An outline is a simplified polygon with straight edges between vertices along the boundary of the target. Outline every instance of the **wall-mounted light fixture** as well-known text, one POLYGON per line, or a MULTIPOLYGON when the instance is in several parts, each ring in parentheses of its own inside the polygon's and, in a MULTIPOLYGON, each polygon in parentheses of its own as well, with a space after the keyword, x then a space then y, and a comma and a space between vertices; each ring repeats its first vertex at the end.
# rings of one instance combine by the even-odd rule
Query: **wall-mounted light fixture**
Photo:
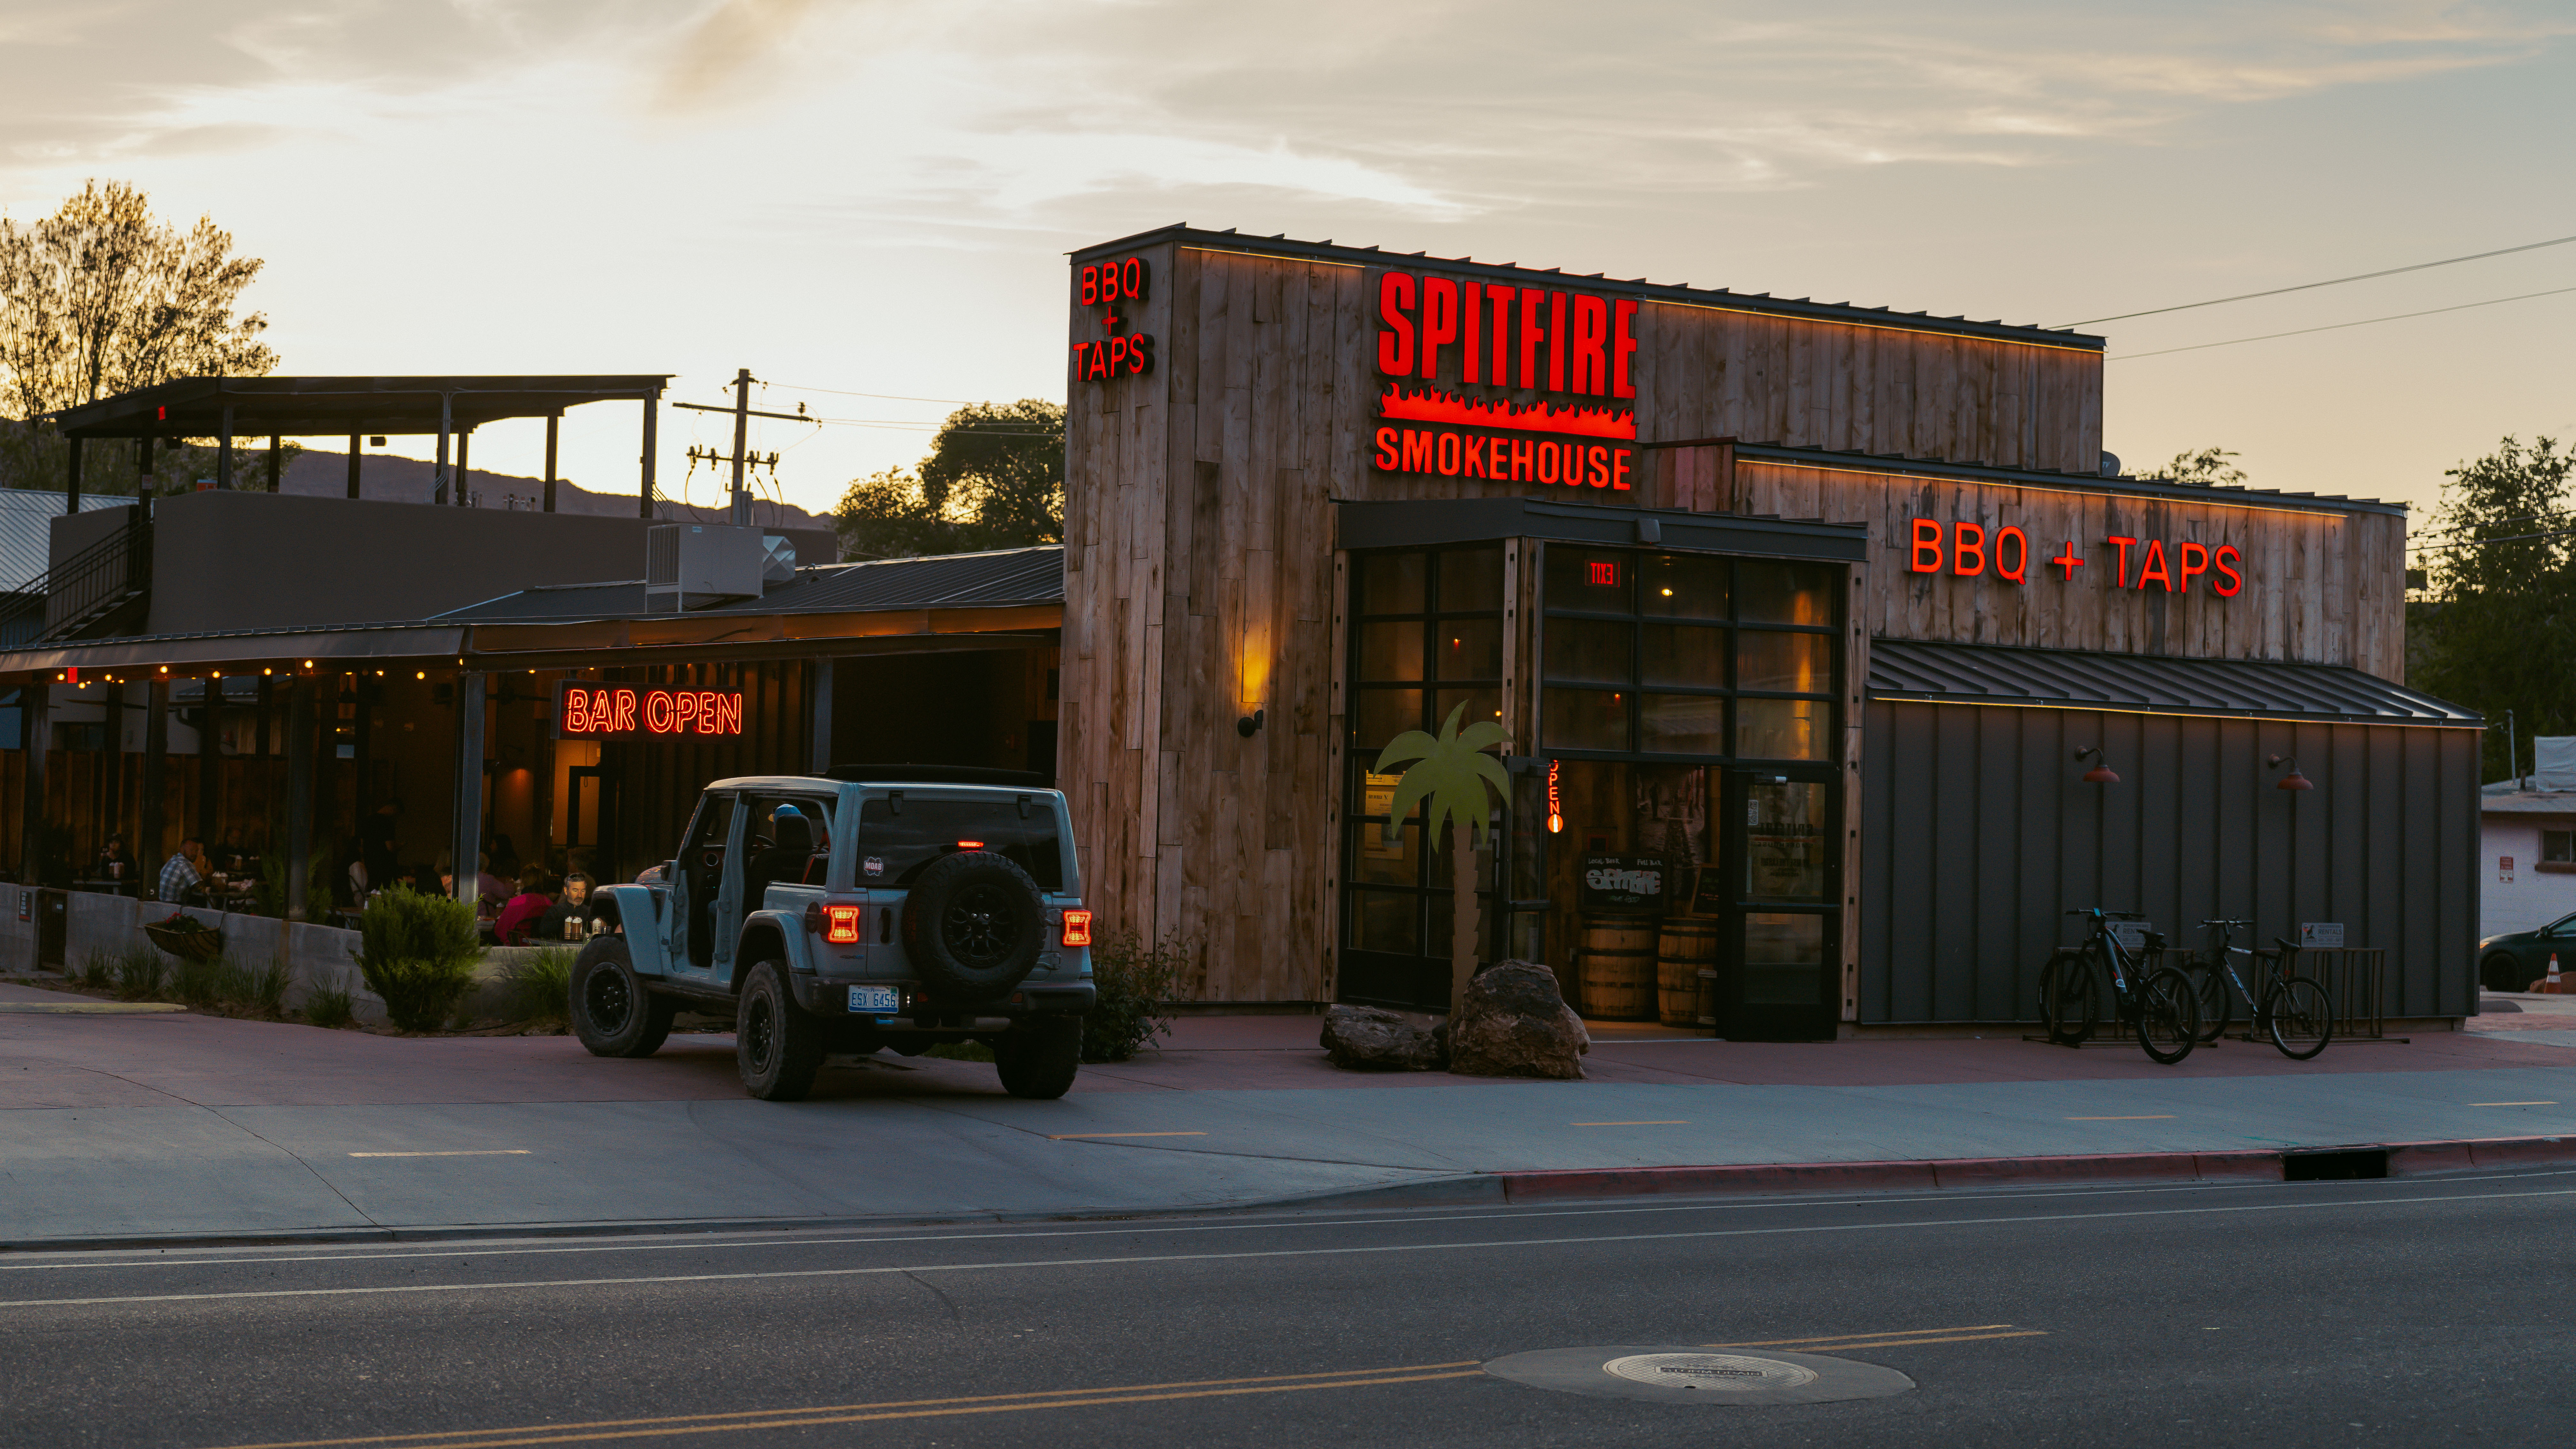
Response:
POLYGON ((2076 760, 2094 759, 2098 762, 2082 776, 2085 782, 2099 785, 2119 783, 2120 777, 2103 763, 2103 751, 2097 746, 2080 748, 2073 754, 2076 760))
POLYGON ((2268 756, 2269 767, 2278 768, 2286 764, 2290 772, 2277 782, 2275 788, 2290 791, 2306 791, 2314 788, 2313 783, 2300 772, 2294 757, 2278 755, 2268 756))
POLYGON ((1250 714, 1239 718, 1235 724, 1239 735, 1248 739, 1263 727, 1267 710, 1257 709, 1250 714))

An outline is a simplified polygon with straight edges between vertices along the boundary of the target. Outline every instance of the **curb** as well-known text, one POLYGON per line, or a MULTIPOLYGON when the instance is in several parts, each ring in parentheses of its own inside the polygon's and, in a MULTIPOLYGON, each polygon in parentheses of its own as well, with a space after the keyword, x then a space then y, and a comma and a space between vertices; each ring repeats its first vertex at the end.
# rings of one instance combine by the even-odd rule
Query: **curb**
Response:
POLYGON ((2427 1177, 2505 1168, 2576 1165, 2576 1136, 2345 1145, 2314 1148, 1792 1164, 1760 1164, 1496 1173, 1504 1202, 1525 1203, 1663 1195, 1793 1194, 1956 1190, 2097 1183, 2237 1183, 2427 1177))

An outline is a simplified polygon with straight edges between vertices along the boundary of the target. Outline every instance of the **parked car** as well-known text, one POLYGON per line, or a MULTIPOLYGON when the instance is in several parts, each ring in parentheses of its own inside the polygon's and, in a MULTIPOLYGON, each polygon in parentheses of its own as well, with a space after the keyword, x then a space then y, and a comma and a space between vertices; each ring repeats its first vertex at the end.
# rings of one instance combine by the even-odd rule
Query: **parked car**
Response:
POLYGON ((593 934, 571 970, 568 1011, 576 1036, 597 1056, 646 1057, 662 1046, 680 1009, 734 1017, 739 1072, 749 1094, 769 1101, 803 1098, 826 1056, 891 1050, 914 1056, 941 1042, 981 1041, 992 1049, 1002 1085, 1014 1096, 1052 1100, 1067 1091, 1077 1074, 1083 1016, 1095 1000, 1089 955, 1091 913, 1083 906, 1065 797, 1014 772, 867 766, 836 768, 827 775, 730 778, 708 785, 674 856, 638 882, 594 891, 593 934))
POLYGON ((2546 976, 2551 955, 2558 956, 2563 974, 2576 974, 2576 914, 2571 914, 2534 930, 2496 935, 2477 942, 2480 984, 2489 991, 2522 992, 2546 976))

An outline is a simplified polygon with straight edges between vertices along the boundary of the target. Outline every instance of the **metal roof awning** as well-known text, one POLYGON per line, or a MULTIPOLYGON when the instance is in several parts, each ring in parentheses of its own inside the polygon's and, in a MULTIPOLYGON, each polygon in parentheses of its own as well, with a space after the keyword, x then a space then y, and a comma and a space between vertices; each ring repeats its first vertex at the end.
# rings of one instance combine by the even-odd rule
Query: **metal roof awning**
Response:
POLYGON ((355 434, 433 434, 443 431, 463 431, 503 419, 557 416, 569 408, 599 401, 659 399, 671 375, 458 376, 382 377, 229 377, 180 379, 54 413, 60 433, 67 438, 214 437, 229 431, 236 436, 339 436, 355 434))
POLYGON ((1875 638, 1871 645, 1867 691, 1872 699, 2006 706, 2385 724, 2480 727, 2484 721, 2474 712, 2349 667, 2248 660, 2219 660, 1875 638))

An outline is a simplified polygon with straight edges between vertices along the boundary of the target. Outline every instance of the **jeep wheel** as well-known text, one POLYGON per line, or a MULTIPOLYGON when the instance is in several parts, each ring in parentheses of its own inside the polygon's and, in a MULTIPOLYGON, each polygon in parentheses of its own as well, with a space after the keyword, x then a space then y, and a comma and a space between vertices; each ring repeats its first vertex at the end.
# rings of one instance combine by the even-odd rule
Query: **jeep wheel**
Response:
POLYGON ((1078 1074, 1082 1031, 1080 1016, 1042 1016, 1024 1019, 996 1041, 993 1048, 999 1077, 1009 1095, 1043 1101, 1059 1098, 1067 1092, 1078 1074))
POLYGON ((1045 917, 1037 885, 1019 866, 995 852, 976 850, 952 854, 929 865, 913 884, 900 914, 905 954, 922 984, 935 999, 969 1003, 996 999, 1014 990, 1035 966, 1044 945, 1045 917))
POLYGON ((605 1057, 639 1058, 652 1055, 667 1039, 678 1004, 673 999, 649 994, 633 970, 627 945, 620 936, 598 936, 586 943, 569 974, 567 1012, 574 1033, 590 1053, 605 1057))
POLYGON ((756 1098, 772 1101, 800 1101, 807 1093, 826 1053, 824 1024, 795 1003, 784 963, 766 960, 752 965, 740 990, 736 1031, 739 1075, 747 1091, 756 1098))

